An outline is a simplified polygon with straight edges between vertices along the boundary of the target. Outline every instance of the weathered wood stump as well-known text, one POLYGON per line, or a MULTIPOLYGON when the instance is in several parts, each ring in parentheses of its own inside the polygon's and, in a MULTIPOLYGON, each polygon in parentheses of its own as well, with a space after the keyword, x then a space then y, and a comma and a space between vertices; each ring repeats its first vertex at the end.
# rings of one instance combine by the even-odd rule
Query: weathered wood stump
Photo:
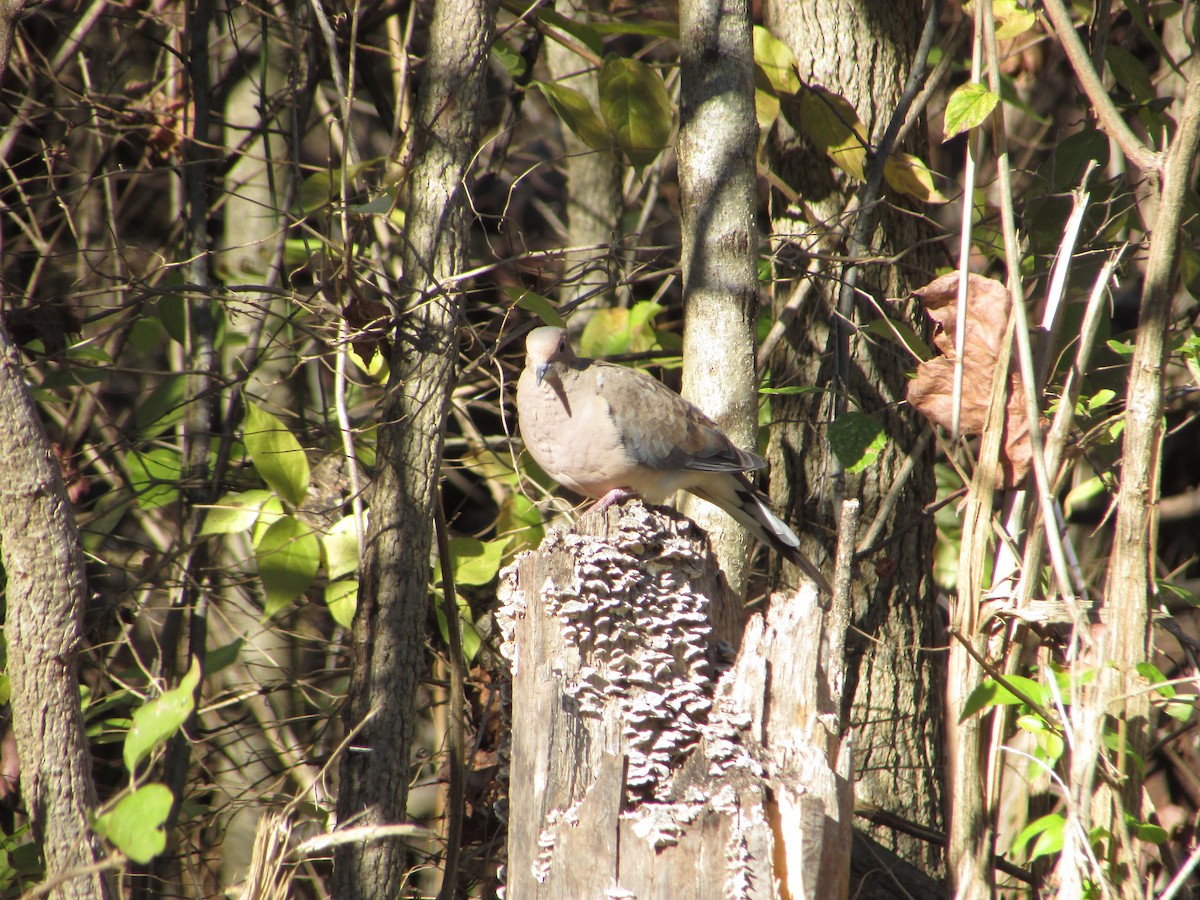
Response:
POLYGON ((814 589, 773 597, 766 617, 752 616, 733 655, 740 617, 699 529, 679 514, 634 503, 581 518, 574 530, 553 529, 537 552, 526 553, 505 573, 500 621, 512 667, 507 896, 511 900, 774 898, 834 900, 846 896, 853 805, 849 742, 840 735, 838 666, 827 667, 824 618, 814 589))

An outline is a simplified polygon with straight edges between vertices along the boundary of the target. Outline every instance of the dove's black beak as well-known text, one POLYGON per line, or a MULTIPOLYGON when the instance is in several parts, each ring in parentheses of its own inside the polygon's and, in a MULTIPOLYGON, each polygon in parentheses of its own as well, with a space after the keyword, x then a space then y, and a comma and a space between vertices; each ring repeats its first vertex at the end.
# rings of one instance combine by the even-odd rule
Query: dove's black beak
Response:
POLYGON ((536 384, 540 386, 544 379, 550 366, 549 362, 546 362, 535 365, 534 369, 536 384))

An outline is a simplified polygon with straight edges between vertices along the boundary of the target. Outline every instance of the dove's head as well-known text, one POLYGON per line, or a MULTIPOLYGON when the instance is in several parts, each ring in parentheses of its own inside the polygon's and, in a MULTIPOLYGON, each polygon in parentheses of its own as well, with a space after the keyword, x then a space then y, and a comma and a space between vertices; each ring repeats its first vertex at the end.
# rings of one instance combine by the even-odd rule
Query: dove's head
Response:
POLYGON ((532 330, 527 337, 526 344, 527 356, 526 363, 534 372, 537 384, 541 384, 552 364, 556 362, 570 363, 576 358, 565 330, 559 327, 545 326, 532 330))

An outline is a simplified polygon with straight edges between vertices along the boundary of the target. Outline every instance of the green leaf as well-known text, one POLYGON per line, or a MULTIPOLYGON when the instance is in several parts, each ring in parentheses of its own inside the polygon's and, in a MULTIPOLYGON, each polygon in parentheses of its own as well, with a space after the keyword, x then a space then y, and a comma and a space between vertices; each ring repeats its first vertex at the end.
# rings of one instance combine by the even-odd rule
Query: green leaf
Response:
POLYGON ((1086 128, 1064 139, 1056 146, 1050 160, 1039 168, 1038 173, 1048 184, 1051 192, 1063 192, 1077 188, 1087 167, 1094 160, 1097 164, 1096 171, 1103 172, 1107 166, 1110 152, 1108 137, 1095 128, 1086 128))
POLYGON ((629 313, 629 330, 631 337, 650 333, 649 324, 665 308, 652 301, 639 301, 634 303, 629 313))
POLYGON ((790 48, 784 43, 774 36, 764 26, 754 25, 753 30, 753 60, 764 75, 772 90, 777 94, 793 94, 800 89, 801 83, 796 70, 796 59, 790 48))
MULTIPOLYGON (((1145 0, 1123 0, 1124 4, 1136 26, 1142 35, 1153 48, 1159 57, 1167 62, 1182 79, 1187 77, 1166 47, 1158 33, 1157 28, 1146 19, 1145 0)), ((1166 14, 1162 17, 1166 19, 1166 14)))
POLYGON ((604 123, 583 94, 569 87, 535 80, 534 85, 540 90, 555 113, 570 130, 591 149, 601 151, 607 151, 613 149, 614 141, 604 123))
MULTIPOLYGON (((172 340, 181 345, 185 345, 187 333, 187 305, 184 298, 177 294, 163 294, 153 307, 154 313, 172 340)), ((181 271, 173 268, 166 278, 167 283, 159 286, 164 287, 183 286, 183 279, 181 271)))
POLYGON ((200 531, 200 535, 223 534, 235 534, 247 532, 252 528, 258 519, 263 505, 274 496, 268 490, 251 490, 243 492, 226 494, 208 509, 200 531))
POLYGON ((755 67, 755 102, 756 118, 760 131, 760 141, 778 118, 781 108, 780 99, 771 87, 765 74, 761 68, 755 67))
POLYGON ((357 594, 359 583, 357 577, 346 577, 329 583, 324 590, 324 601, 332 617, 337 624, 345 628, 351 628, 356 607, 357 594))
MULTIPOLYGON (((960 723, 975 713, 987 707, 1001 705, 1016 705, 1026 702, 1013 693, 1004 685, 992 678, 984 680, 971 694, 964 704, 960 719, 960 723)), ((1037 703, 1044 705, 1047 698, 1047 689, 1037 681, 1026 677, 1013 675, 1005 677, 1005 681, 1037 703)))
POLYGON ((1165 843, 1169 838, 1169 833, 1159 825, 1139 821, 1133 816, 1126 813, 1126 821, 1129 829, 1138 840, 1157 845, 1165 843))
POLYGON ((869 334, 890 340, 905 349, 918 361, 925 361, 933 357, 933 352, 928 345, 907 322, 887 316, 881 316, 864 325, 861 330, 869 334))
POLYGON ((351 514, 336 522, 322 538, 328 577, 332 580, 357 572, 359 565, 359 540, 354 515, 351 514))
POLYGON ((673 126, 673 115, 670 100, 661 76, 653 69, 640 61, 609 55, 605 59, 599 78, 600 111, 617 144, 635 167, 642 168, 650 164, 667 145, 673 126))
POLYGON ((244 424, 244 442, 255 468, 268 486, 293 506, 300 506, 310 484, 310 471, 306 455, 296 439, 280 420, 247 400, 244 424))
POLYGON ((395 189, 382 192, 364 203, 350 204, 346 210, 351 213, 365 215, 387 215, 392 213, 395 208, 395 189))
POLYGON ((831 449, 847 471, 860 471, 865 466, 873 462, 882 448, 886 439, 882 425, 873 417, 862 412, 850 411, 833 421, 828 428, 827 437, 831 449))
POLYGON ((309 528, 292 516, 284 516, 270 526, 263 535, 255 549, 258 570, 265 592, 264 612, 268 618, 303 594, 311 585, 320 563, 320 546, 316 537, 309 528))
MULTIPOLYGON (((463 597, 457 596, 457 608, 459 615, 463 658, 468 666, 472 663, 482 643, 481 639, 471 619, 471 611, 469 605, 463 597)), ((443 592, 439 589, 436 593, 435 600, 435 614, 440 634, 445 644, 449 647, 449 632, 444 610, 443 592)))
POLYGON ((209 676, 235 663, 239 659, 241 649, 245 643, 245 638, 239 637, 222 646, 208 651, 205 657, 204 670, 209 676))
POLYGON ((908 153, 894 152, 884 161, 884 179, 893 189, 926 203, 944 203, 949 201, 936 187, 933 177, 933 173, 920 158, 908 153))
POLYGON ((607 22, 598 22, 591 25, 595 32, 602 35, 623 34, 630 34, 665 38, 677 41, 679 33, 677 24, 670 21, 652 21, 614 20, 607 22))
POLYGON ((309 214, 332 203, 333 189, 330 173, 326 171, 318 171, 303 179, 298 192, 298 202, 302 213, 309 214))
POLYGON ((1146 103, 1154 99, 1156 94, 1148 72, 1144 63, 1123 47, 1110 43, 1104 47, 1104 57, 1117 83, 1128 92, 1133 99, 1140 103, 1146 103))
POLYGON ((1033 27, 1036 23, 1036 14, 1017 5, 1016 0, 993 0, 993 12, 996 22, 995 38, 999 41, 1007 41, 1019 36, 1033 27))
POLYGON ((1066 819, 1060 814, 1049 814, 1038 819, 1028 825, 1016 838, 1010 851, 1014 855, 1020 855, 1031 839, 1037 839, 1029 857, 1030 861, 1061 850, 1066 819))
POLYGON ((492 46, 491 50, 494 57, 499 60, 512 79, 517 82, 524 77, 528 69, 528 65, 523 56, 503 39, 498 39, 492 46))
POLYGON ((496 532, 499 538, 506 539, 505 557, 509 557, 523 550, 536 548, 541 542, 545 534, 540 511, 535 503, 522 493, 514 491, 509 493, 501 505, 496 524, 496 532))
POLYGON ((456 585, 486 585, 495 578, 499 570, 503 554, 508 542, 505 538, 485 542, 465 537, 456 537, 449 541, 453 574, 456 585))
POLYGON ((145 452, 131 451, 124 456, 125 466, 139 506, 148 511, 159 509, 176 502, 180 496, 178 487, 181 476, 181 457, 177 450, 167 447, 156 447, 145 452))
POLYGON ((181 420, 183 416, 186 394, 186 379, 182 376, 171 376, 160 382, 145 400, 138 403, 135 410, 135 417, 140 439, 149 441, 181 420))
POLYGON ((812 393, 822 393, 827 391, 827 388, 808 385, 795 385, 777 388, 767 387, 759 388, 758 393, 766 395, 802 395, 812 393))
MULTIPOLYGON (((551 9, 543 8, 537 12, 537 18, 544 23, 565 33, 574 38, 597 56, 603 54, 603 39, 598 29, 589 24, 580 23, 570 19, 551 9)), ((553 40, 555 35, 550 35, 553 40)))
POLYGON ((1093 413, 1112 402, 1116 397, 1115 391, 1105 388, 1097 391, 1087 402, 1087 407, 1088 411, 1093 413))
POLYGON ((867 141, 865 129, 851 104, 840 96, 820 87, 803 86, 799 94, 800 105, 799 114, 800 126, 811 141, 825 152, 835 164, 858 181, 865 181, 864 168, 867 141))
POLYGON ((506 296, 515 303, 517 307, 533 313, 545 324, 560 327, 565 327, 565 323, 552 302, 548 298, 529 290, 510 286, 503 289, 506 296))
POLYGON ((96 830, 133 861, 144 864, 163 852, 166 846, 166 835, 163 827, 170 813, 174 800, 173 794, 165 785, 156 783, 143 786, 121 800, 114 809, 97 820, 95 824, 96 830))
POLYGON ((580 349, 584 356, 602 358, 634 351, 644 351, 653 348, 657 342, 656 335, 648 323, 663 308, 649 301, 640 301, 631 310, 616 308, 596 310, 588 320, 580 337, 580 349))
POLYGON ((269 492, 270 496, 261 506, 258 517, 251 531, 252 544, 256 549, 270 527, 285 516, 282 503, 277 495, 269 492))
POLYGON ((177 687, 146 703, 133 714, 132 723, 124 743, 123 758, 128 771, 133 775, 138 764, 175 733, 186 721, 194 709, 195 690, 199 682, 201 672, 198 659, 193 659, 190 668, 177 687))
POLYGON ((979 126, 990 116, 1000 98, 979 82, 968 82, 958 87, 952 94, 947 102, 944 115, 944 140, 948 140, 960 133, 979 126))
POLYGON ((333 619, 340 625, 347 628, 351 627, 356 606, 358 585, 359 543, 353 514, 336 523, 322 539, 329 582, 324 591, 324 601, 333 619))

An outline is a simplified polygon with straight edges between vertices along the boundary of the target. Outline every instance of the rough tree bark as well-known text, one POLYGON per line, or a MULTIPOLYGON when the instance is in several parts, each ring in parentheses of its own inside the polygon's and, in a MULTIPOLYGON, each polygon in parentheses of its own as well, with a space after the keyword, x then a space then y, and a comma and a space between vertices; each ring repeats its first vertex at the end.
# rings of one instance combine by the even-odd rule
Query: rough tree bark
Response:
MULTIPOLYGON (((89 825, 88 814, 98 805, 79 697, 76 656, 82 641, 82 619, 87 597, 86 575, 79 537, 59 468, 27 388, 17 351, 0 319, 0 462, 5 474, 0 480, 0 557, 5 577, 7 668, 12 684, 13 726, 20 763, 21 788, 35 836, 41 844, 48 880, 94 865, 105 856, 89 825)), ((113 892, 106 876, 94 870, 65 879, 50 897, 108 898, 113 892)), ((26 4, 20 0, 0 1, 0 80, 6 70, 17 20, 26 4)))
MULTIPOLYGON (((408 190, 404 270, 408 293, 394 334, 389 389, 380 410, 376 469, 357 611, 352 629, 351 684, 344 715, 348 728, 363 727, 342 762, 337 812, 339 822, 365 826, 398 823, 405 819, 417 688, 424 666, 424 629, 429 600, 430 555, 445 414, 455 375, 462 294, 441 286, 466 267, 468 218, 463 182, 476 148, 484 77, 495 17, 496 0, 439 0, 434 5, 428 53, 422 71, 414 127, 418 128, 408 190)), ((334 896, 340 899, 399 896, 406 867, 403 843, 388 840, 341 845, 335 855, 334 896)))
MULTIPOLYGON (((934 495, 931 459, 915 449, 921 426, 904 406, 906 361, 893 349, 855 334, 851 340, 849 404, 881 420, 889 443, 876 462, 860 475, 846 477, 844 494, 862 500, 865 527, 860 552, 868 550, 855 574, 846 702, 854 698, 849 720, 856 733, 856 788, 860 801, 936 829, 943 820, 941 788, 940 662, 930 649, 945 643, 931 587, 933 522, 921 512, 934 495)), ((802 78, 848 99, 873 137, 881 135, 903 86, 920 32, 922 4, 914 0, 818 0, 806 4, 769 0, 763 5, 766 24, 795 53, 802 78)), ((799 522, 804 551, 818 564, 827 556, 833 517, 833 461, 825 435, 837 399, 825 392, 773 397, 773 492, 791 522, 799 522)), ((814 236, 836 227, 853 186, 786 121, 781 121, 774 138, 774 173, 804 201, 774 196, 772 215, 783 282, 809 263, 795 248, 812 246, 814 236)), ((770 361, 773 386, 831 386, 835 364, 832 331, 840 278, 835 272, 817 282, 819 299, 802 308, 770 361)), ((913 220, 884 210, 868 243, 880 255, 909 251, 896 265, 865 267, 858 287, 878 299, 906 296, 909 286, 921 282, 920 237, 913 220)), ((884 828, 871 831, 882 842, 930 873, 940 871, 939 848, 884 828)), ((858 321, 867 322, 878 314, 858 296, 858 321)))
POLYGON ((754 615, 744 631, 741 653, 730 668, 730 646, 715 639, 738 624, 715 621, 726 586, 703 537, 688 519, 667 510, 652 511, 638 502, 582 517, 572 531, 553 530, 538 551, 525 554, 503 576, 499 618, 512 668, 508 892, 520 900, 591 900, 632 896, 678 900, 775 897, 778 878, 794 900, 835 900, 846 895, 852 803, 849 744, 841 738, 837 698, 837 634, 827 634, 814 589, 773 599, 767 619, 754 615))
MULTIPOLYGON (((58 464, 25 383, 17 351, 0 321, 0 465, 0 557, 5 575, 7 670, 12 682, 13 725, 20 762, 21 790, 33 829, 45 857, 47 881, 95 864, 106 856, 87 821, 97 802, 80 703, 77 658, 82 641, 82 619, 88 593, 81 544, 58 464)), ((100 872, 90 871, 66 879, 50 896, 66 898, 110 897, 110 886, 100 872)))
MULTIPOLYGON (((684 0, 680 6, 681 64, 681 103, 678 151, 685 309, 683 394, 709 414, 740 447, 755 449, 758 415, 754 352, 755 326, 758 302, 756 203, 756 156, 758 131, 755 113, 752 36, 749 0, 684 0)), ((754 542, 747 532, 719 509, 689 495, 681 508, 707 531, 736 599, 744 595, 754 542)))

